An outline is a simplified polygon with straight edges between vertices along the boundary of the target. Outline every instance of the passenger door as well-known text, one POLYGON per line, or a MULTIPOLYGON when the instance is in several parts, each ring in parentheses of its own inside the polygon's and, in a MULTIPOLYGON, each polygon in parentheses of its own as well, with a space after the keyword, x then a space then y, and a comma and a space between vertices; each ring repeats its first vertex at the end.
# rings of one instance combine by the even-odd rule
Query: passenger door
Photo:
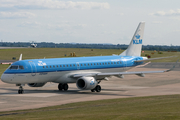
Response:
POLYGON ((37 70, 34 62, 33 61, 29 61, 29 63, 31 67, 31 75, 34 76, 36 75, 37 70))
POLYGON ((80 69, 80 65, 78 61, 76 64, 77 66, 77 70, 79 70, 80 69))
POLYGON ((123 69, 126 70, 127 65, 127 61, 125 59, 123 62, 123 69))

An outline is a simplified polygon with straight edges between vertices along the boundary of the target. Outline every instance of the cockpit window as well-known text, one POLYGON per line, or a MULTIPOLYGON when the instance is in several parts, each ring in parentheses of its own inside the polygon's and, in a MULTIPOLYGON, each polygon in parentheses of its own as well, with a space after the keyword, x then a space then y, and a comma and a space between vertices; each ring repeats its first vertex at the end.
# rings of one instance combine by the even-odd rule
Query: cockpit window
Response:
POLYGON ((23 70, 25 68, 22 66, 18 66, 20 67, 18 68, 23 70))
POLYGON ((17 70, 18 69, 18 65, 10 65, 12 66, 8 69, 14 70, 17 70))
POLYGON ((16 70, 21 69, 19 70, 24 70, 24 68, 25 67, 16 65, 12 65, 8 68, 11 70, 16 70))

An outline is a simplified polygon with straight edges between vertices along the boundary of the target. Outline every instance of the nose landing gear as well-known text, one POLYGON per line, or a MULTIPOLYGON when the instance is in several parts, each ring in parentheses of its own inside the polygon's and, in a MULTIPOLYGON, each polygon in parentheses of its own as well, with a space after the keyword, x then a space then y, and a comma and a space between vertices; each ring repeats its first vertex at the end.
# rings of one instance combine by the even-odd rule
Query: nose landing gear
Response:
POLYGON ((16 84, 16 86, 19 86, 18 94, 23 94, 24 93, 23 86, 26 86, 23 84, 16 84))
POLYGON ((18 94, 23 94, 24 92, 23 88, 24 87, 20 86, 18 92, 18 94))

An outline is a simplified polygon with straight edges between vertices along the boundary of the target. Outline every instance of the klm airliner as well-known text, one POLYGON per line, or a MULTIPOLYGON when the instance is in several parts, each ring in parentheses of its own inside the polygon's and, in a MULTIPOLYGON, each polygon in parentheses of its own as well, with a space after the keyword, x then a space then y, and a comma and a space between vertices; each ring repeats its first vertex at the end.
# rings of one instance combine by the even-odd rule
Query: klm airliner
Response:
POLYGON ((146 57, 141 57, 141 52, 145 22, 140 22, 134 35, 127 49, 123 53, 119 55, 105 56, 83 57, 67 58, 40 59, 36 59, 22 60, 22 53, 19 59, 19 61, 15 62, 2 74, 1 79, 4 82, 12 84, 16 84, 19 88, 18 93, 21 94, 24 92, 23 87, 26 83, 31 87, 40 87, 44 86, 48 82, 59 83, 58 88, 59 90, 68 91, 68 83, 76 83, 77 87, 82 90, 90 90, 93 92, 100 92, 101 90, 100 82, 104 80, 108 80, 108 77, 115 76, 121 78, 125 77, 122 75, 134 74, 139 76, 144 77, 144 74, 149 73, 161 73, 170 71, 171 70, 159 71, 151 71, 131 72, 127 72, 127 70, 139 65, 143 64, 143 62, 149 60, 153 60, 146 57))

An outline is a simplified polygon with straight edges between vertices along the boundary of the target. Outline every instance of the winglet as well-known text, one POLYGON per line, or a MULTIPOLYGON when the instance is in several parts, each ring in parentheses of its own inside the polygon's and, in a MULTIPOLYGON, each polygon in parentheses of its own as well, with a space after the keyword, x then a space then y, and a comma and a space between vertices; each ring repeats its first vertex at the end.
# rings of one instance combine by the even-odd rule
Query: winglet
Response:
POLYGON ((22 54, 20 54, 19 61, 23 60, 22 59, 22 54))
POLYGON ((173 67, 163 72, 168 72, 173 70, 177 64, 179 60, 179 58, 174 65, 173 66, 173 67))

